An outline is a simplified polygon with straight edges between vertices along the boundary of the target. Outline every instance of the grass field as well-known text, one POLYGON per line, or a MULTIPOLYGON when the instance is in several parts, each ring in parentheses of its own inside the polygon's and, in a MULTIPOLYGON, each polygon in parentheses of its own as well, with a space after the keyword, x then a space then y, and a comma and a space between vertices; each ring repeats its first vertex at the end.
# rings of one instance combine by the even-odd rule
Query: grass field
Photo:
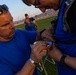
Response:
MULTIPOLYGON (((48 27, 51 26, 51 21, 56 17, 52 16, 54 17, 51 17, 39 20, 36 21, 38 25, 38 29, 40 30, 48 27)), ((16 26, 16 28, 23 29, 24 29, 24 24, 19 24, 21 25, 16 26)))
MULTIPOLYGON (((58 75, 57 68, 56 64, 53 64, 47 61, 46 62, 45 59, 47 57, 43 57, 43 61, 45 61, 44 67, 45 66, 46 71, 48 74, 49 75, 58 75)), ((50 17, 45 19, 38 20, 36 21, 38 25, 38 30, 44 29, 45 28, 49 28, 47 27, 51 26, 51 21, 56 17, 52 16, 54 17, 50 17)), ((16 25, 16 29, 24 29, 24 24, 22 24, 17 26, 16 25)), ((46 75, 43 70, 41 73, 40 71, 40 75, 46 75)), ((51 62, 51 58, 48 57, 48 58, 51 62)), ((39 68, 40 68, 40 67, 39 66, 39 68)))

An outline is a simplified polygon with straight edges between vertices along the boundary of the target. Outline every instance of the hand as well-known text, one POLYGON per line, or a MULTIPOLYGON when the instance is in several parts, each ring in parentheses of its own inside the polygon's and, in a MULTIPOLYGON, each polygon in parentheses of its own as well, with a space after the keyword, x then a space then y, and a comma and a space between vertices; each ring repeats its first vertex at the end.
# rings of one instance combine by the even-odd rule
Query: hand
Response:
POLYGON ((47 48, 46 42, 42 41, 37 41, 32 47, 31 58, 37 63, 39 63, 43 56, 46 52, 47 51, 42 51, 44 50, 48 49, 47 48))
POLYGON ((46 40, 54 42, 56 41, 53 39, 52 31, 51 27, 49 28, 48 28, 42 33, 41 37, 45 40, 46 40))
POLYGON ((58 48, 57 48, 55 43, 53 43, 52 47, 50 47, 48 51, 48 55, 52 58, 57 61, 60 61, 60 59, 62 55, 62 54, 58 48))

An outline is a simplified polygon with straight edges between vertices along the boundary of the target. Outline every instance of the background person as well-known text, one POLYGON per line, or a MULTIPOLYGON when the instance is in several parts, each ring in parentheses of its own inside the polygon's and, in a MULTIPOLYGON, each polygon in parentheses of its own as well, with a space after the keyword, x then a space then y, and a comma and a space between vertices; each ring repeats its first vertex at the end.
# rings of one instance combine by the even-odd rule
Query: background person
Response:
POLYGON ((14 24, 13 22, 13 18, 10 13, 7 6, 5 5, 0 5, 0 75, 38 75, 38 72, 36 68, 36 63, 39 63, 42 58, 42 56, 46 53, 41 50, 46 49, 46 43, 44 42, 40 43, 42 42, 37 42, 37 43, 33 45, 32 49, 31 50, 30 43, 34 43, 35 40, 38 39, 37 34, 38 33, 34 31, 34 32, 27 31, 23 30, 15 30, 14 24))
POLYGON ((24 23, 25 25, 25 29, 29 31, 37 31, 38 30, 38 26, 34 18, 32 16, 30 19, 28 14, 25 14, 25 19, 24 23))
POLYGON ((47 9, 51 9, 58 10, 59 8, 59 11, 55 24, 54 28, 49 28, 44 31, 44 33, 42 33, 42 35, 43 37, 48 39, 49 40, 54 42, 53 37, 53 35, 55 35, 54 38, 57 43, 57 45, 58 49, 54 48, 56 49, 49 51, 50 55, 49 53, 50 57, 52 57, 59 62, 57 62, 58 67, 58 71, 59 75, 76 75, 76 13, 75 15, 76 11, 75 12, 76 8, 76 0, 22 0, 25 4, 29 6, 33 5, 38 8, 43 12, 47 11, 45 10, 47 9), (66 64, 70 67, 66 67, 61 64, 66 64), (54 31, 51 29, 55 29, 55 34, 51 32, 54 31), (51 53, 52 51, 53 53, 53 54, 51 53), (58 52, 59 54, 59 55, 57 54, 58 52), (55 51, 55 55, 54 53, 55 51), (48 36, 45 36, 46 35, 48 36))
POLYGON ((25 19, 24 23, 25 25, 25 29, 30 31, 31 30, 30 27, 30 22, 29 15, 27 14, 25 14, 25 19))
POLYGON ((38 25, 33 17, 30 18, 30 22, 32 30, 33 31, 37 31, 38 29, 38 25))

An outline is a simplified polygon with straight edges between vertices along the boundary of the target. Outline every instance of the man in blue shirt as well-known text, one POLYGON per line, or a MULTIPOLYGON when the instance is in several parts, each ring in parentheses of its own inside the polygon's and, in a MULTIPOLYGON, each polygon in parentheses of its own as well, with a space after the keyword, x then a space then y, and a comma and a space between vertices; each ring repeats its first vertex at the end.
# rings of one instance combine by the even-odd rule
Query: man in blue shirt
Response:
POLYGON ((38 30, 38 26, 37 23, 36 23, 34 18, 32 16, 30 19, 28 14, 25 14, 25 21, 24 22, 25 26, 25 30, 31 31, 35 31, 38 30))
POLYGON ((42 50, 46 48, 46 43, 44 42, 40 43, 42 42, 37 42, 37 43, 33 45, 32 49, 31 50, 30 44, 33 44, 38 37, 37 36, 37 32, 33 31, 33 32, 22 30, 15 30, 13 20, 13 18, 10 13, 7 6, 5 5, 0 5, 0 75, 39 75, 37 70, 36 67, 36 63, 39 63, 42 58, 42 56, 46 53, 42 51, 42 50))
POLYGON ((56 60, 57 62, 58 60, 57 66, 58 64, 58 71, 59 75, 76 75, 76 14, 75 16, 76 10, 75 12, 76 8, 75 9, 76 5, 75 7, 76 3, 76 0, 22 0, 25 4, 29 6, 34 5, 36 9, 37 8, 38 8, 43 12, 47 11, 45 10, 47 9, 51 9, 58 10, 59 8, 59 11, 57 19, 55 23, 56 27, 55 25, 55 28, 52 28, 53 29, 55 29, 54 32, 55 34, 54 35, 50 27, 49 29, 46 29, 42 35, 44 37, 48 37, 48 40, 55 42, 53 39, 53 34, 55 38, 57 42, 57 46, 58 48, 55 47, 55 44, 53 44, 54 46, 51 51, 51 48, 49 52, 48 51, 49 56, 56 60), (45 36, 46 32, 48 32, 47 36, 45 36), (64 66, 67 65, 66 67, 64 66))

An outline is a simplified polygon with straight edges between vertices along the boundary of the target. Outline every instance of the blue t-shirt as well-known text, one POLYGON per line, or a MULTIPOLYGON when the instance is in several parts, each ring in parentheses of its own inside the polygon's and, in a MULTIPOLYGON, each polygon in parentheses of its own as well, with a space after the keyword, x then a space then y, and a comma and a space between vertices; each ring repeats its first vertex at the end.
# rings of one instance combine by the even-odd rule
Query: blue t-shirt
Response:
MULTIPOLYGON (((56 31, 56 38, 61 41, 67 41, 76 40, 76 34, 68 33, 70 32, 65 32, 63 29, 63 15, 65 2, 67 0, 63 0, 63 3, 61 8, 60 11, 59 15, 58 20, 56 31)), ((58 47, 63 54, 69 55, 73 57, 76 57, 76 43, 72 44, 64 44, 60 42, 58 42, 58 47)), ((57 63, 58 67, 58 71, 59 75, 76 75, 76 70, 73 69, 69 67, 66 67, 62 66, 59 62, 57 63)))
MULTIPOLYGON (((31 50, 30 43, 33 43, 36 39, 36 32, 33 31, 33 32, 21 30, 15 30, 15 34, 11 40, 10 41, 4 42, 0 41, 0 75, 13 75, 18 72, 18 71, 22 69, 22 68, 26 62, 30 57, 31 50)), ((38 75, 37 70, 36 68, 33 75, 38 75)))
POLYGON ((36 26, 32 23, 28 24, 25 24, 25 29, 29 31, 36 31, 36 26))
POLYGON ((30 24, 25 23, 27 24, 25 24, 25 29, 29 31, 36 31, 36 26, 33 22, 33 20, 36 20, 34 18, 30 18, 30 24))

